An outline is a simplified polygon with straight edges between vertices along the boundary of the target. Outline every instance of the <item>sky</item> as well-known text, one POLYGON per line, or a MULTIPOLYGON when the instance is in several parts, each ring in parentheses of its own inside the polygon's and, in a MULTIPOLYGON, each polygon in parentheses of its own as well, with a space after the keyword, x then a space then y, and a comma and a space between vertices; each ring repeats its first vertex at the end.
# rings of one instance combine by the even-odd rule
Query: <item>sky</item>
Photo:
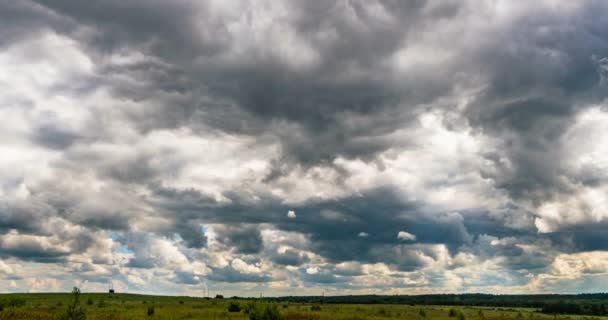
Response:
POLYGON ((203 296, 209 293, 241 296, 458 293, 570 293, 607 291, 608 285, 608 21, 607 1, 417 0, 312 0, 147 0, 24 0, 0 2, 0 292, 65 292, 76 285, 86 292, 107 290, 110 281, 118 292, 203 296))

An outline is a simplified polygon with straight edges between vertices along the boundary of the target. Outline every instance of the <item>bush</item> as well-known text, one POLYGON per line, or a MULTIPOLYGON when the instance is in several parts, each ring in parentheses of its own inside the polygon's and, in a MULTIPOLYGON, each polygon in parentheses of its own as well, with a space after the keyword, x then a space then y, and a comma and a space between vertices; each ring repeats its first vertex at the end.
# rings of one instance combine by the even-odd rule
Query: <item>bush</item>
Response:
POLYGON ((458 319, 459 320, 465 320, 465 316, 463 312, 459 309, 457 309, 451 308, 449 311, 449 317, 457 317, 458 319))
POLYGON ((152 306, 148 306, 147 309, 147 316, 151 316, 154 315, 155 311, 155 309, 153 305, 152 306))
POLYGON ((184 302, 185 301, 181 300, 180 299, 179 304, 184 304, 184 302))
POLYGON ((94 302, 91 298, 88 298, 87 301, 87 305, 91 306, 92 304, 93 306, 94 302))
POLYGON ((16 308, 25 306, 26 302, 27 301, 23 298, 13 296, 9 296, 8 298, 1 300, 0 301, 0 311, 1 311, 5 308, 16 308))
POLYGON ((218 293, 215 297, 215 299, 222 299, 225 297, 223 295, 219 294, 218 293))
POLYGON ((228 312, 240 312, 241 310, 241 308, 239 304, 234 302, 231 302, 228 307, 228 312))
POLYGON ((86 314, 84 310, 80 304, 80 291, 78 287, 74 287, 72 291, 72 300, 68 306, 67 310, 64 313, 60 318, 62 320, 86 320, 86 314))
POLYGON ((263 307, 253 304, 249 309, 249 320, 283 320, 283 317, 279 311, 276 305, 272 304, 266 305, 263 307))
POLYGON ((104 300, 105 299, 102 299, 98 301, 97 307, 100 308, 105 308, 107 305, 104 300))
POLYGON ((420 309, 419 311, 419 315, 423 318, 426 318, 426 313, 424 309, 420 309))
POLYGON ((321 307, 317 305, 313 305, 312 307, 311 305, 311 311, 321 311, 321 307))

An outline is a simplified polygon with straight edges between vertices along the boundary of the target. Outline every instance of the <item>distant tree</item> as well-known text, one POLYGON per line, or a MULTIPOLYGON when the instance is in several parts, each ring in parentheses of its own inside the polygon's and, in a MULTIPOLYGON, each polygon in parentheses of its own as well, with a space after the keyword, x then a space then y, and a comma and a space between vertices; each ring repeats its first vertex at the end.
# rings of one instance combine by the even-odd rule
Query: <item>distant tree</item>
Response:
POLYGON ((215 297, 215 299, 222 299, 225 297, 223 295, 219 294, 218 293, 215 297))
POLYGON ((80 304, 80 288, 74 287, 72 291, 72 299, 67 309, 64 314, 59 318, 62 320, 86 320, 86 314, 84 310, 80 304))

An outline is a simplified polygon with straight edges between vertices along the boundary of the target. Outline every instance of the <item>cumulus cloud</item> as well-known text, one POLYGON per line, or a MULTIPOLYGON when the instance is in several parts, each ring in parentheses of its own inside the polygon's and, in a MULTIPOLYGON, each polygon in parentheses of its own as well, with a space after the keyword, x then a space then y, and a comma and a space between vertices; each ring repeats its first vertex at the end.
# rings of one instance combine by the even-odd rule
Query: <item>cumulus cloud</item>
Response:
POLYGON ((259 291, 288 294, 295 286, 311 294, 320 283, 337 293, 390 292, 406 286, 418 292, 471 291, 581 291, 581 278, 606 276, 602 263, 607 246, 608 136, 607 77, 608 21, 600 16, 607 4, 596 1, 561 3, 549 0, 532 2, 422 1, 405 3, 396 1, 159 1, 131 2, 104 0, 92 5, 73 0, 27 0, 0 4, 0 142, 0 289, 67 290, 73 285, 70 273, 95 290, 114 278, 117 287, 142 292, 200 294, 206 285, 221 287, 230 295, 256 295, 259 291))
POLYGON ((401 240, 416 240, 416 236, 415 235, 405 231, 399 231, 397 235, 397 238, 401 240))

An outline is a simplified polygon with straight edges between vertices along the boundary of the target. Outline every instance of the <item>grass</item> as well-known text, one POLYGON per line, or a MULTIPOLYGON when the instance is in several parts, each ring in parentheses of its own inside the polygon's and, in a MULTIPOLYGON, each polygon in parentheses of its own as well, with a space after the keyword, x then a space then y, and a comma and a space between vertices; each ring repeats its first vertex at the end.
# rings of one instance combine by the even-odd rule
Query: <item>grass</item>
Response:
MULTIPOLYGON (((328 304, 323 305, 300 303, 273 303, 285 320, 378 320, 401 319, 424 320, 587 320, 608 320, 608 317, 598 317, 540 314, 533 309, 521 308, 463 307, 437 306, 328 304)), ((88 320, 115 320, 124 319, 134 320, 141 319, 150 320, 159 319, 168 320, 207 319, 211 320, 228 319, 232 320, 249 319, 248 306, 252 305, 252 300, 212 299, 189 297, 150 296, 129 294, 83 293, 80 298, 80 305, 85 311, 88 320), (241 307, 239 312, 229 312, 229 306, 237 304, 241 307)), ((24 306, 7 307, 0 311, 0 320, 36 319, 41 320, 50 319, 57 320, 71 303, 72 294, 42 293, 40 294, 20 294, 0 295, 0 299, 23 298, 26 302, 24 306)), ((267 302, 256 302, 260 307, 267 302)))

